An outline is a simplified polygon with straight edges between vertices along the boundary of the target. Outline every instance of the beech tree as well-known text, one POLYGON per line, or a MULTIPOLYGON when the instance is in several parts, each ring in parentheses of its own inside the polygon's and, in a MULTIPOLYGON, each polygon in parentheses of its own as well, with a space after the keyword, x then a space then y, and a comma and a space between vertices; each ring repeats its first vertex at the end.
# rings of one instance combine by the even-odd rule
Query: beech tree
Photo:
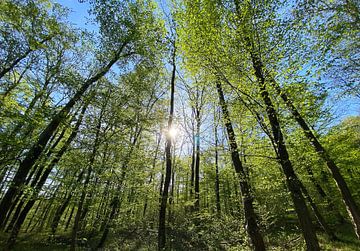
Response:
POLYGON ((112 0, 53 1, 49 0, 3 0, 0 7, 0 249, 41 249, 45 244, 47 249, 172 250, 308 250, 333 249, 356 250, 359 233, 359 120, 355 113, 358 81, 357 42, 359 5, 354 1, 244 1, 194 0, 190 1, 112 0))

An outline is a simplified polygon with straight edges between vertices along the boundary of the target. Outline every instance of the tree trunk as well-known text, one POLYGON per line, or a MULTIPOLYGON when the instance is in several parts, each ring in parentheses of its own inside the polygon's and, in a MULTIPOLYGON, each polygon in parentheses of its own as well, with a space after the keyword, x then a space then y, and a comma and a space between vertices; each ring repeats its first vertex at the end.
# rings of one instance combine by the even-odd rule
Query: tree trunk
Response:
POLYGON ((251 243, 255 250, 265 250, 265 245, 257 223, 257 216, 256 216, 253 204, 253 195, 251 194, 249 182, 246 175, 239 156, 238 147, 236 142, 236 138, 231 122, 230 117, 221 84, 218 82, 216 85, 219 97, 219 101, 222 111, 226 129, 228 135, 232 161, 236 172, 240 181, 240 188, 243 198, 243 203, 245 215, 245 219, 246 229, 250 238, 251 243))
POLYGON ((75 205, 73 205, 69 216, 67 221, 65 225, 64 231, 67 231, 68 227, 69 228, 71 221, 72 218, 73 220, 73 216, 75 209, 75 205))
POLYGON ((44 172, 41 178, 37 184, 35 188, 35 192, 34 197, 29 200, 21 212, 14 225, 12 229, 11 234, 7 242, 7 247, 8 249, 12 249, 15 243, 18 234, 22 225, 25 220, 27 215, 32 207, 35 203, 39 192, 40 192, 41 188, 44 184, 52 169, 53 168, 48 167, 44 172))
POLYGON ((286 181, 291 194, 292 198, 299 221, 308 250, 320 250, 320 249, 316 235, 305 201, 300 188, 300 182, 293 169, 285 143, 277 115, 268 92, 266 88, 265 79, 263 75, 262 63, 258 57, 251 51, 251 55, 253 66, 257 80, 258 80, 260 93, 266 107, 266 111, 272 130, 273 136, 277 149, 277 153, 280 159, 281 166, 286 177, 286 181))
POLYGON ((335 163, 330 157, 326 150, 319 141, 297 109, 293 103, 288 97, 286 93, 281 89, 277 82, 273 78, 271 80, 272 85, 277 92, 283 100, 295 119, 302 129, 305 135, 308 139, 318 154, 326 163, 340 191, 348 212, 353 224, 356 235, 360 240, 360 212, 358 207, 348 187, 346 182, 335 163))
MULTIPOLYGON (((194 184, 195 170, 195 166, 196 150, 195 135, 195 131, 193 127, 192 132, 193 136, 192 149, 191 168, 190 166, 191 171, 190 182, 190 200, 192 200, 194 199, 193 195, 194 191, 194 184)), ((192 210, 193 210, 193 208, 189 208, 192 210)))
POLYGON ((198 108, 196 108, 196 129, 195 142, 196 146, 195 163, 195 199, 194 210, 197 212, 199 212, 200 208, 200 191, 199 187, 200 173, 200 122, 201 124, 200 117, 200 113, 198 108))
POLYGON ((216 204, 216 209, 218 214, 222 213, 221 212, 220 199, 220 185, 219 176, 218 157, 218 134, 217 130, 218 122, 216 115, 216 110, 215 108, 214 115, 214 123, 215 123, 214 127, 215 145, 215 186, 216 204))
POLYGON ((120 201, 119 197, 117 194, 112 201, 110 206, 111 206, 112 209, 109 217, 109 221, 106 225, 100 240, 97 246, 98 249, 102 249, 103 248, 108 235, 110 226, 109 226, 112 220, 116 218, 115 217, 117 213, 119 207, 120 201))
MULTIPOLYGON (((157 141, 156 150, 155 148, 155 153, 152 165, 152 169, 150 174, 150 178, 148 184, 150 186, 153 180, 154 171, 156 167, 157 157, 158 159, 158 154, 160 146, 161 138, 161 132, 157 141)), ((143 211, 143 217, 145 217, 148 204, 148 198, 146 195, 143 211)))
MULTIPOLYGON (((172 170, 172 164, 171 151, 172 141, 171 136, 167 132, 166 139, 165 149, 166 163, 166 169, 165 173, 164 186, 162 190, 160 206, 159 213, 158 239, 158 250, 164 250, 166 246, 166 210, 167 206, 168 194, 172 170)), ((170 107, 168 123, 168 130, 170 130, 172 126, 173 119, 174 113, 174 100, 175 84, 176 64, 175 59, 176 61, 176 52, 175 43, 173 44, 172 67, 173 67, 171 80, 170 107)))
MULTIPOLYGON (((35 188, 34 198, 32 198, 28 201, 18 217, 16 217, 16 222, 12 230, 11 235, 8 242, 8 246, 11 247, 14 245, 19 231, 22 225, 25 220, 27 215, 34 204, 35 204, 37 196, 53 168, 59 161, 72 142, 76 136, 79 128, 81 124, 83 116, 87 108, 88 104, 87 102, 83 107, 80 115, 75 127, 67 140, 51 162, 46 168, 40 179, 41 180, 36 179, 32 182, 35 188), (36 182, 36 187, 35 185, 36 182)), ((59 137, 60 139, 55 142, 53 147, 49 150, 48 157, 50 157, 50 154, 61 140, 64 134, 65 130, 63 132, 59 137)), ((42 170, 38 170, 38 174, 42 173, 42 170)), ((15 218, 16 214, 14 217, 15 218)))
POLYGON ((80 222, 83 211, 83 207, 85 202, 85 200, 87 193, 87 189, 90 182, 93 169, 96 157, 100 143, 100 136, 102 120, 107 104, 108 99, 106 98, 101 108, 100 114, 97 122, 96 129, 95 138, 93 148, 91 153, 86 175, 82 190, 77 212, 75 216, 72 234, 70 250, 75 251, 75 250, 77 243, 77 234, 79 227, 80 222))
POLYGON ((334 241, 338 240, 338 239, 334 233, 330 228, 321 214, 317 206, 313 200, 305 187, 301 181, 300 182, 300 187, 301 189, 303 194, 308 201, 319 223, 322 228, 332 241, 334 241))
POLYGON ((72 197, 72 196, 71 192, 64 201, 57 209, 53 218, 51 225, 51 232, 53 236, 55 234, 59 223, 62 215, 69 204, 72 197))
POLYGON ((121 51, 127 44, 123 44, 118 53, 115 54, 108 64, 104 67, 95 75, 86 81, 76 93, 63 108, 59 111, 40 135, 37 142, 30 148, 24 159, 20 164, 18 170, 15 175, 10 186, 4 196, 0 204, 0 223, 3 222, 4 218, 7 214, 9 209, 12 205, 13 199, 19 192, 26 179, 27 175, 34 164, 39 158, 48 142, 51 137, 57 129, 60 124, 66 117, 75 104, 83 95, 92 84, 97 81, 102 77, 109 71, 113 64, 117 62, 120 57, 121 51))
POLYGON ((25 232, 28 232, 32 223, 34 218, 35 218, 35 216, 37 213, 40 207, 42 201, 39 201, 36 207, 34 213, 33 211, 32 217, 31 217, 25 230, 25 232))

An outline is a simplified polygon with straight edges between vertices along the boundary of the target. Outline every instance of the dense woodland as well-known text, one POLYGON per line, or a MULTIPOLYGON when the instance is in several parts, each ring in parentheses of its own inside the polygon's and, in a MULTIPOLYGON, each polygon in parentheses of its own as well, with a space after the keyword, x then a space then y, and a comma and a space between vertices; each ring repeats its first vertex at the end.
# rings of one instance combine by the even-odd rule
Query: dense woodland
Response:
POLYGON ((334 108, 347 101, 349 111, 359 104, 360 30, 359 1, 353 0, 181 0, 165 1, 143 0, 81 0, 79 4, 88 11, 88 22, 80 26, 72 23, 69 16, 72 10, 51 0, 0 0, 0 250, 298 250, 360 250, 360 116, 341 116, 334 108))

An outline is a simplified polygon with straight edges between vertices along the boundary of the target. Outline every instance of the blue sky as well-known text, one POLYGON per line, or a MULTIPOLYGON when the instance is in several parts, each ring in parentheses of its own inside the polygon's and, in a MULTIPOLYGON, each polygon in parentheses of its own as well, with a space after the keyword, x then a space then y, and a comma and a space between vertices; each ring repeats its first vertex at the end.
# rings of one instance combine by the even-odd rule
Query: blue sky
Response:
POLYGON ((89 28, 90 24, 87 24, 88 22, 87 18, 89 17, 88 13, 88 9, 89 5, 87 2, 83 3, 81 3, 77 0, 54 0, 54 2, 56 2, 62 5, 63 6, 68 7, 71 11, 69 17, 70 24, 71 23, 82 28, 89 28))

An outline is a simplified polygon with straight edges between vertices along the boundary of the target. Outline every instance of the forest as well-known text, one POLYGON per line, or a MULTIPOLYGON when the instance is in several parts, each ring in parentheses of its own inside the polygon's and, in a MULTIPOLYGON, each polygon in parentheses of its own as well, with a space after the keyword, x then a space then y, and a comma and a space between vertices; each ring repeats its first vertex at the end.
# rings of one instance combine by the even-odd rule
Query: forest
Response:
POLYGON ((0 0, 0 250, 195 250, 332 250, 360 250, 360 2, 354 0, 52 0, 0 0))

